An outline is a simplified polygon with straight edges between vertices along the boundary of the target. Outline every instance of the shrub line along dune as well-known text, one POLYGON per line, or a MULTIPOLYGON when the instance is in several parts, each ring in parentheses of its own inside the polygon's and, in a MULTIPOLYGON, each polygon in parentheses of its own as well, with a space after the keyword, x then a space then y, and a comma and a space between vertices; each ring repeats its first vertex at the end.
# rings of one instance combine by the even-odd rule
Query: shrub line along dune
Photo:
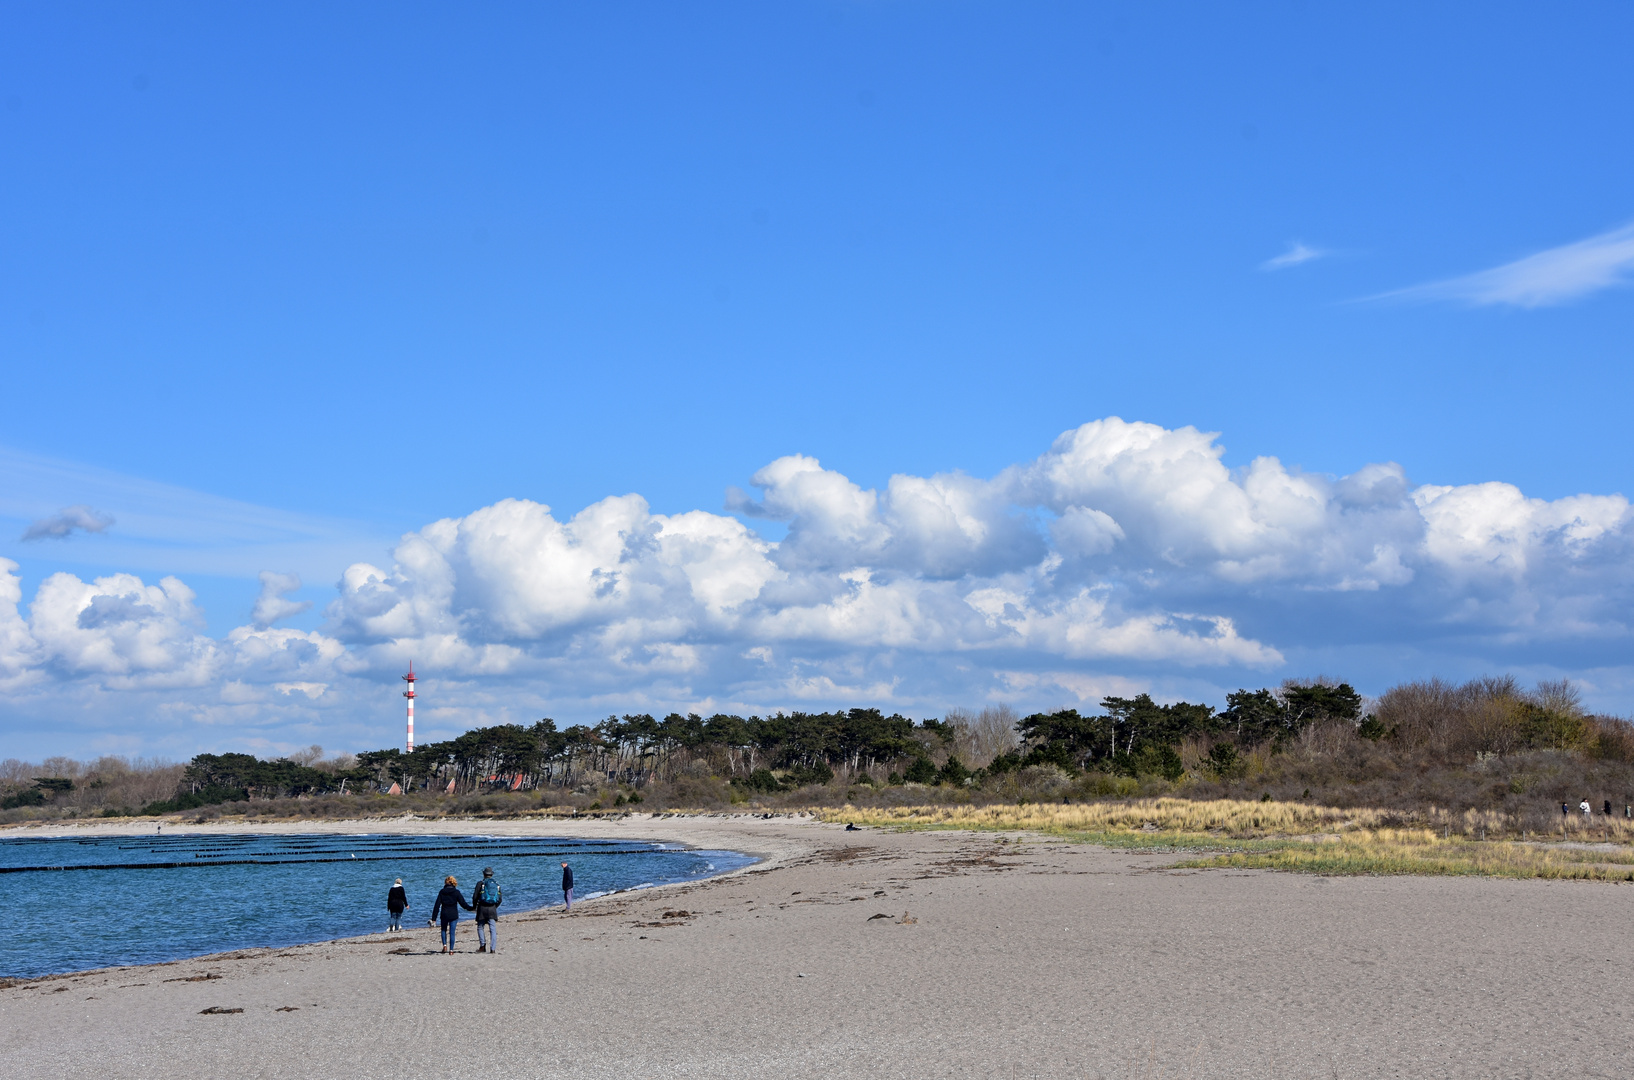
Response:
POLYGON ((479 728, 405 752, 392 749, 326 757, 318 746, 271 761, 240 753, 201 754, 185 765, 117 758, 0 762, 0 823, 165 814, 188 820, 518 816, 643 810, 785 812, 810 808, 860 821, 915 827, 1018 828, 1119 844, 1194 850, 1217 864, 1353 872, 1487 873, 1619 877, 1623 853, 1538 848, 1540 838, 1624 845, 1634 837, 1634 727, 1622 718, 1589 714, 1564 680, 1526 689, 1507 676, 1454 684, 1433 680, 1401 684, 1371 702, 1346 683, 1320 678, 1227 694, 1225 707, 1108 696, 1091 715, 1068 708, 1021 717, 1002 705, 917 721, 871 708, 767 716, 629 715, 559 730, 553 720, 479 728))

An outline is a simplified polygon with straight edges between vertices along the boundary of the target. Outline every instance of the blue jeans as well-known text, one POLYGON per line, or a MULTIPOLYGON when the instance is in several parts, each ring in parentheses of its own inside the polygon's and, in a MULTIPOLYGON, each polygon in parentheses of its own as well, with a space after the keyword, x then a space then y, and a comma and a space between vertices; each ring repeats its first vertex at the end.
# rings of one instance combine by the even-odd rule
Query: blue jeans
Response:
POLYGON ((573 897, 573 888, 568 888, 564 890, 565 910, 570 910, 573 897))
POLYGON ((453 951, 455 944, 457 921, 446 921, 441 923, 441 939, 443 944, 451 951, 453 951))
POLYGON ((401 922, 402 912, 389 912, 389 930, 395 932, 401 930, 401 922))

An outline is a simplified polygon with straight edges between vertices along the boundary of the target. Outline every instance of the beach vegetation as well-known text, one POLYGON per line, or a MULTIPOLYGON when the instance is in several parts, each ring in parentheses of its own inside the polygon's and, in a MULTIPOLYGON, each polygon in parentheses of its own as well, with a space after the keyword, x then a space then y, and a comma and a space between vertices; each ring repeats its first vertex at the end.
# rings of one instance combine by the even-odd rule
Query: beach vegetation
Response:
POLYGON ((903 775, 904 782, 925 785, 936 784, 938 777, 938 769, 928 756, 921 756, 915 758, 907 768, 903 775))
POLYGON ((1077 842, 1181 856, 1180 867, 1287 870, 1323 874, 1417 874, 1634 881, 1634 821, 1621 818, 1568 820, 1562 829, 1540 833, 1527 830, 1526 821, 1494 812, 1432 807, 1412 816, 1378 808, 1342 808, 1298 802, 1226 799, 1201 801, 1173 797, 1069 804, 1061 803, 826 808, 813 811, 824 820, 890 828, 1028 832, 1077 842))
POLYGON ((553 720, 481 728, 405 753, 397 749, 327 756, 319 746, 271 760, 231 753, 200 755, 185 765, 117 759, 0 762, 0 822, 145 813, 180 814, 190 820, 392 815, 469 815, 747 809, 764 811, 851 805, 881 810, 959 806, 1052 806, 1173 798, 1196 803, 1243 801, 1268 806, 1291 802, 1393 813, 1404 827, 1435 809, 1502 815, 1509 835, 1575 835, 1585 798, 1595 823, 1634 812, 1634 724, 1586 711, 1574 686, 1559 680, 1526 688, 1507 676, 1455 684, 1433 679, 1403 683, 1370 700, 1344 682, 1317 677, 1226 694, 1223 709, 1187 702, 1160 703, 1147 695, 1102 698, 1099 709, 1064 708, 1022 716, 1003 706, 947 711, 941 719, 915 720, 869 708, 766 716, 628 715, 560 729, 553 720))

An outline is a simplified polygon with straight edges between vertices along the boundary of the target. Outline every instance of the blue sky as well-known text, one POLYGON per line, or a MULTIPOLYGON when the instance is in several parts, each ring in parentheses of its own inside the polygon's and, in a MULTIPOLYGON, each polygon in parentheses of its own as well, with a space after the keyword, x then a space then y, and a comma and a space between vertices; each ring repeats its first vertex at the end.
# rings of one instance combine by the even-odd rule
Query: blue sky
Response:
POLYGON ((1597 707, 1634 712, 1627 648, 1630 347, 1634 140, 1633 14, 1623 5, 1233 5, 795 3, 687 5, 7 5, 0 23, 0 557, 15 563, 16 616, 0 620, 0 755, 383 746, 397 738, 396 667, 409 655, 446 658, 422 686, 432 727, 643 709, 816 707, 878 700, 921 716, 1001 698, 1024 708, 1093 703, 1109 687, 1220 701, 1224 689, 1326 671, 1377 692, 1401 678, 1500 671, 1578 678, 1597 707), (548 504, 552 523, 634 492, 648 517, 620 511, 621 548, 485 507, 548 504), (977 479, 951 548, 891 478, 977 479), (691 555, 642 548, 691 584, 638 590, 634 535, 711 538, 712 600, 691 555), (1274 457, 1321 523, 1245 492, 1261 457, 1274 457), (433 543, 442 570, 410 565, 398 539, 447 518, 471 535, 433 543), (892 597, 893 618, 832 607, 861 577, 892 597), (1341 479, 1388 462, 1401 474, 1358 503, 1341 479), (382 596, 336 584, 359 563, 378 569, 382 596), (610 614, 572 591, 587 582, 624 598, 610 614), (277 636, 252 660, 236 628, 277 636), (365 612, 390 600, 415 618, 365 612))

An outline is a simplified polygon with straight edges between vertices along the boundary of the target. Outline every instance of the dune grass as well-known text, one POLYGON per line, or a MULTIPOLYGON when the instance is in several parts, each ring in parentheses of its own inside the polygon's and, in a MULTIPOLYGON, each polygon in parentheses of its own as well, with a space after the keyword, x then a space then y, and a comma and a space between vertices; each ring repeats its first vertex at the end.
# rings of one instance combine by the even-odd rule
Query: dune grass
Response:
POLYGON ((1024 831, 1118 848, 1191 854, 1176 866, 1272 869, 1325 874, 1400 874, 1634 881, 1634 829, 1619 821, 1563 822, 1563 832, 1549 837, 1511 836, 1502 815, 1426 810, 1422 822, 1403 828, 1396 812, 1362 808, 1337 808, 1303 803, 1224 800, 1149 799, 1098 803, 826 809, 813 811, 821 819, 895 828, 1024 831))

